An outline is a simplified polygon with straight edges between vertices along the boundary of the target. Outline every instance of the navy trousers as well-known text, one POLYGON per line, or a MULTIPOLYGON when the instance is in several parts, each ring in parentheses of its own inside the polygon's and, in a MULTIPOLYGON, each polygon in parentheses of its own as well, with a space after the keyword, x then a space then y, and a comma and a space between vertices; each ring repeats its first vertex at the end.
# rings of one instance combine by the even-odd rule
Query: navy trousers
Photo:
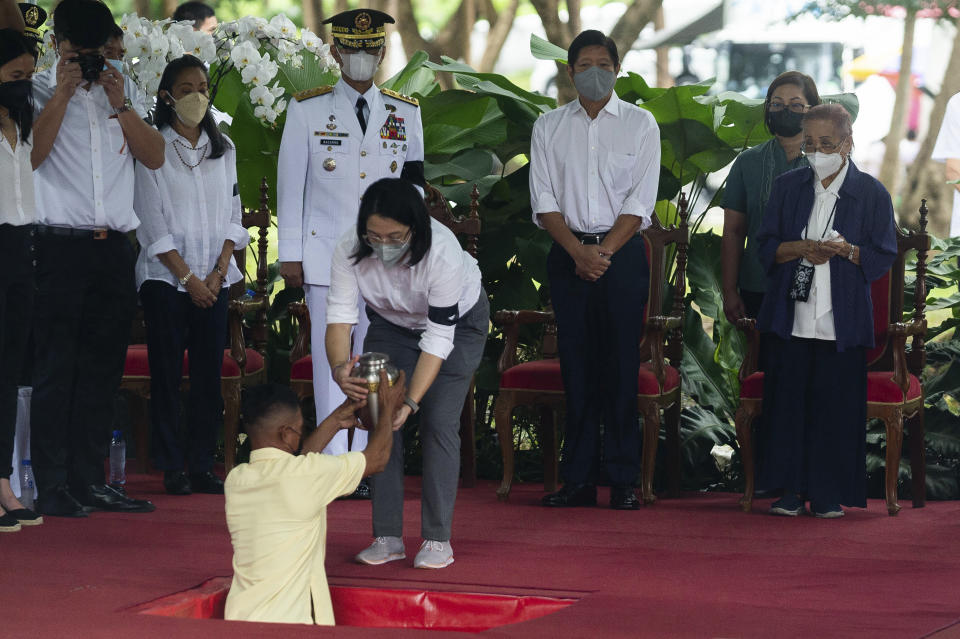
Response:
POLYGON ((649 270, 642 236, 636 234, 611 259, 611 266, 597 282, 585 281, 576 275, 574 261, 561 246, 554 244, 548 256, 547 267, 553 306, 557 322, 559 358, 566 397, 566 425, 560 471, 564 484, 596 483, 599 478, 601 451, 605 475, 614 486, 633 486, 640 471, 640 432, 637 409, 639 349, 649 282, 649 270))
MULTIPOLYGON (((18 387, 18 380, 26 354, 31 325, 34 293, 32 240, 32 227, 3 224, 0 228, 0 363, 0 465, 0 478, 9 478, 13 471, 12 460, 16 426, 18 387)), ((24 457, 29 457, 29 451, 23 451, 24 457)))
POLYGON ((768 351, 764 383, 763 411, 767 433, 764 452, 765 462, 761 470, 758 486, 766 490, 783 490, 784 494, 805 494, 809 500, 826 505, 838 504, 866 508, 866 483, 865 454, 867 374, 864 349, 860 347, 838 352, 834 341, 794 338, 787 340, 769 333, 766 344, 768 351))
POLYGON ((188 294, 165 282, 149 280, 142 284, 140 291, 147 331, 148 356, 151 374, 151 415, 154 461, 157 468, 166 471, 182 471, 186 462, 191 474, 211 471, 222 409, 221 374, 227 330, 228 288, 222 288, 214 305, 206 310, 193 304, 188 294), (182 433, 180 421, 180 390, 182 377, 183 355, 186 348, 189 354, 190 391, 186 414, 186 432, 182 433))

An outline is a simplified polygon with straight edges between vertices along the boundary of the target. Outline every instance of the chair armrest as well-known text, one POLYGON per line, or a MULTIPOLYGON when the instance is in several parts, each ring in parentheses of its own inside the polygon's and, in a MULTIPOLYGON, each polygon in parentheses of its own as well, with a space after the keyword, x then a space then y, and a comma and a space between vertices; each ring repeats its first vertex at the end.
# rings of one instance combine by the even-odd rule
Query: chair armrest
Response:
POLYGON ((674 316, 652 316, 647 319, 646 330, 649 331, 655 330, 660 331, 670 331, 682 327, 682 321, 680 317, 674 316))
POLYGON ((748 344, 748 348, 743 360, 738 374, 738 378, 741 383, 752 374, 758 370, 759 356, 759 342, 760 334, 757 325, 757 320, 753 318, 739 318, 736 323, 736 327, 745 334, 748 344))
POLYGON ((288 305, 288 312, 297 322, 297 333, 294 339, 290 354, 291 363, 299 360, 306 356, 310 351, 311 329, 311 322, 307 305, 303 302, 293 302, 288 305))
POLYGON ((905 322, 892 323, 888 325, 888 330, 893 358, 893 374, 892 381, 901 389, 905 397, 909 387, 909 372, 905 348, 907 337, 925 336, 927 327, 926 318, 905 322))
POLYGON ((247 313, 267 309, 267 303, 264 297, 245 298, 247 297, 229 301, 228 310, 228 325, 230 348, 230 355, 238 365, 243 377, 247 360, 245 339, 243 333, 243 318, 247 313))
POLYGON ((888 332, 892 337, 893 335, 906 337, 910 336, 925 335, 927 330, 927 323, 925 319, 916 319, 909 322, 891 323, 888 327, 888 332))
POLYGON ((547 311, 519 310, 502 310, 494 313, 494 323, 503 327, 503 331, 505 343, 500 357, 498 361, 498 373, 502 374, 503 372, 516 365, 516 352, 519 340, 519 325, 540 324, 547 324, 555 321, 554 313, 547 311))

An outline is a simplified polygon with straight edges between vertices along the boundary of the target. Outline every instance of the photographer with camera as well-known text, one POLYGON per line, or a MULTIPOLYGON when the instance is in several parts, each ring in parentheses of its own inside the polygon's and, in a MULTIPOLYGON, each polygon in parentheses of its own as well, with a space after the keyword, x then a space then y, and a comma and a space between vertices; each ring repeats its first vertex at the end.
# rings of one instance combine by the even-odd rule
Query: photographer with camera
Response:
POLYGON ((32 451, 42 514, 83 518, 91 508, 124 512, 148 512, 155 509, 150 502, 133 499, 105 484, 103 463, 113 422, 113 402, 122 374, 136 298, 134 278, 134 249, 126 235, 140 224, 133 210, 135 160, 153 170, 164 163, 164 138, 136 115, 124 93, 122 74, 106 64, 103 52, 114 22, 107 6, 95 0, 63 0, 54 11, 54 43, 60 58, 54 67, 37 75, 32 89, 37 115, 31 159, 35 170, 37 222, 35 241, 36 287, 34 333, 36 346, 32 403, 32 451))

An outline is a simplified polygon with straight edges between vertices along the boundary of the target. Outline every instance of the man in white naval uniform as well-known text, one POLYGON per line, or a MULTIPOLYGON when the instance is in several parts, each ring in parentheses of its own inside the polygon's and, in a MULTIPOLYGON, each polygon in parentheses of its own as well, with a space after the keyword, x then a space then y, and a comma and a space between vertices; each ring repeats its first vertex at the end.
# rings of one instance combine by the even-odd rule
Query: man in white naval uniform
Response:
MULTIPOLYGON (((383 177, 402 177, 422 188, 424 184, 422 127, 417 100, 375 86, 372 79, 385 52, 385 23, 394 23, 394 19, 385 13, 370 9, 355 9, 329 18, 324 24, 332 23, 333 55, 341 67, 341 78, 335 85, 318 87, 296 94, 288 110, 278 161, 278 216, 280 272, 288 286, 303 286, 310 315, 314 390, 317 420, 324 418, 345 399, 332 377, 325 352, 326 311, 332 255, 337 239, 356 223, 360 199, 368 186, 383 177)), ((353 332, 353 352, 359 355, 369 321, 361 308, 360 321, 353 332)), ((348 452, 347 432, 341 432, 326 447, 325 453, 340 454, 348 452)), ((351 449, 362 450, 366 443, 366 431, 356 430, 351 449)), ((355 496, 368 497, 369 489, 363 484, 355 496)))

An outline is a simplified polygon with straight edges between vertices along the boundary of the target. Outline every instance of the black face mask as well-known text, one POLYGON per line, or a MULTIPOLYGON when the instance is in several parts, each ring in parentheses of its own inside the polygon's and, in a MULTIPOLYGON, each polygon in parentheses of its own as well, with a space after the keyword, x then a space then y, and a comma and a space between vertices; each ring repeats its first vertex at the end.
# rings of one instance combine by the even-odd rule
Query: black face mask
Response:
POLYGON ((771 133, 784 137, 793 137, 799 134, 802 130, 802 123, 803 113, 796 113, 786 108, 779 111, 767 113, 767 125, 771 133))
POLYGON ((30 100, 32 92, 32 81, 25 79, 0 83, 0 105, 12 112, 20 112, 27 108, 30 104, 30 100))

